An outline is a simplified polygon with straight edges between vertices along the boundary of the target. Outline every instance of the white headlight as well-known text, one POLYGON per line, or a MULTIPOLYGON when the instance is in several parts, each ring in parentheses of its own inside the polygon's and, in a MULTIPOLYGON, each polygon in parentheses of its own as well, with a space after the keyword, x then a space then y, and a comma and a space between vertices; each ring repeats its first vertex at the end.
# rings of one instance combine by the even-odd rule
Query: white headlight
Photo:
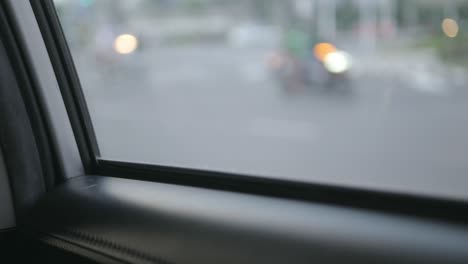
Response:
POLYGON ((329 54, 325 57, 323 62, 325 67, 329 72, 334 73, 342 73, 350 69, 351 65, 351 62, 350 55, 343 51, 336 51, 329 54))
POLYGON ((122 54, 129 54, 135 51, 138 47, 138 40, 134 35, 128 34, 122 34, 117 37, 114 42, 114 48, 117 53, 122 54))

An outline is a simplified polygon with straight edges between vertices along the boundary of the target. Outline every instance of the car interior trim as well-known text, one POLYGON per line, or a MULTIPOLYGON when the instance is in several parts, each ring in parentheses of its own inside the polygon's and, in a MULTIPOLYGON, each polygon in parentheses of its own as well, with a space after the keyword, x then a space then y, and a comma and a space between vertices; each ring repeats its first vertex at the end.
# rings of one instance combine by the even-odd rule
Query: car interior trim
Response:
POLYGON ((4 160, 2 150, 0 145, 0 230, 9 229, 15 227, 15 219, 13 205, 10 188, 10 185, 4 160))
POLYGON ((320 202, 342 206, 367 209, 425 218, 441 219, 445 221, 464 223, 468 222, 468 205, 465 201, 404 193, 329 185, 268 178, 251 175, 246 175, 172 167, 105 160, 98 160, 98 170, 96 175, 101 175, 152 182, 160 182, 231 191, 315 202, 320 202))
POLYGON ((73 59, 63 32, 52 0, 31 0, 30 2, 34 12, 53 66, 58 83, 64 100, 80 154, 83 162, 86 173, 92 173, 96 165, 96 159, 99 155, 99 149, 87 105, 76 70, 73 59))
POLYGON ((95 253, 117 257, 125 262, 141 263, 286 263, 293 258, 296 263, 341 263, 367 263, 377 260, 381 263, 466 263, 468 259, 466 244, 468 233, 465 225, 402 216, 362 209, 353 209, 339 206, 200 188, 99 176, 85 176, 71 179, 46 196, 37 208, 37 214, 32 212, 30 227, 46 236, 59 238, 64 243, 71 243, 95 253))
MULTIPOLYGON (((25 212, 36 203, 39 198, 46 190, 47 185, 45 173, 54 173, 49 170, 45 170, 45 164, 41 162, 47 157, 47 151, 40 151, 38 141, 46 139, 41 136, 40 126, 33 126, 40 124, 33 113, 38 113, 34 100, 26 100, 34 96, 29 93, 27 78, 21 63, 21 57, 13 39, 4 10, 3 5, 0 9, 0 30, 1 34, 0 49, 0 78, 2 81, 0 84, 0 121, 2 124, 0 127, 0 143, 4 156, 5 167, 8 174, 12 197, 17 220, 19 221, 21 216, 25 212)), ((47 141, 41 141, 41 143, 47 143, 47 141)))
POLYGON ((29 64, 29 70, 37 85, 37 95, 46 114, 45 121, 51 133, 54 147, 58 157, 58 166, 65 178, 77 176, 84 174, 84 169, 65 106, 46 47, 29 0, 7 0, 6 4, 14 22, 18 36, 19 44, 24 52, 29 64))

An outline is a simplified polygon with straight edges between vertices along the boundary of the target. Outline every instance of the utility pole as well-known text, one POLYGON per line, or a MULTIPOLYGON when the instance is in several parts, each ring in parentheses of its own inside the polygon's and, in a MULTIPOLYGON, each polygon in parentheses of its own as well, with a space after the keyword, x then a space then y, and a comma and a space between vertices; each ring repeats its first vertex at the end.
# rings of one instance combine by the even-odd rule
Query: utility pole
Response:
POLYGON ((377 10, 376 6, 375 1, 371 0, 358 0, 359 8, 359 20, 360 20, 359 24, 360 44, 361 48, 368 50, 374 50, 376 46, 377 20, 377 10))
POLYGON ((379 11, 381 15, 380 20, 380 27, 383 27, 385 30, 385 37, 389 37, 396 33, 396 13, 395 2, 391 0, 379 0, 379 11), (393 30, 393 32, 389 32, 389 30, 393 30))
POLYGON ((336 16, 337 8, 337 4, 336 0, 316 0, 314 8, 315 10, 314 14, 317 26, 317 37, 320 39, 324 39, 327 41, 334 41, 336 37, 336 22, 337 18, 336 16))
POLYGON ((320 8, 319 4, 319 0, 309 0, 311 1, 311 5, 312 7, 310 11, 311 11, 309 22, 310 28, 310 35, 313 42, 318 42, 320 37, 319 36, 319 22, 318 24, 319 16, 319 8, 320 8))
POLYGON ((444 6, 444 14, 445 18, 451 18, 455 20, 458 20, 459 17, 457 5, 456 1, 445 1, 444 6))

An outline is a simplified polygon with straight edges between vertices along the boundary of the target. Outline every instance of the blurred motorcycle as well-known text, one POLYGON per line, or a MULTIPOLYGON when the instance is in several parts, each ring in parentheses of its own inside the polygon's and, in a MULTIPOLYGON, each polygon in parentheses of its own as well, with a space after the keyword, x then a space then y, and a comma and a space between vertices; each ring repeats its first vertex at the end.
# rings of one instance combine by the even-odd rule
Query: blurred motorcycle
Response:
POLYGON ((268 66, 270 71, 283 89, 287 91, 300 90, 310 88, 322 88, 326 90, 330 90, 336 88, 349 88, 351 83, 349 73, 352 66, 351 57, 348 53, 338 49, 333 45, 329 43, 317 43, 306 56, 298 57, 287 51, 281 51, 272 53, 268 59, 268 66))

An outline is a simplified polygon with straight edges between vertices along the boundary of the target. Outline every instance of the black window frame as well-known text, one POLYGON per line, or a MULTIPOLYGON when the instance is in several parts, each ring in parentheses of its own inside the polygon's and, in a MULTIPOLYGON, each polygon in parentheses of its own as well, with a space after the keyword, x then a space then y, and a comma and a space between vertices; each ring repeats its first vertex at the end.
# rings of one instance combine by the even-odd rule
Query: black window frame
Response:
POLYGON ((155 182, 160 182, 255 194, 307 201, 311 201, 348 207, 368 209, 417 217, 438 219, 448 221, 466 223, 468 219, 468 205, 465 201, 439 198, 411 194, 364 189, 268 178, 248 175, 155 165, 107 160, 99 158, 99 149, 87 105, 73 60, 54 5, 53 0, 30 0, 51 59, 72 126, 79 150, 87 175, 98 175, 155 182))

